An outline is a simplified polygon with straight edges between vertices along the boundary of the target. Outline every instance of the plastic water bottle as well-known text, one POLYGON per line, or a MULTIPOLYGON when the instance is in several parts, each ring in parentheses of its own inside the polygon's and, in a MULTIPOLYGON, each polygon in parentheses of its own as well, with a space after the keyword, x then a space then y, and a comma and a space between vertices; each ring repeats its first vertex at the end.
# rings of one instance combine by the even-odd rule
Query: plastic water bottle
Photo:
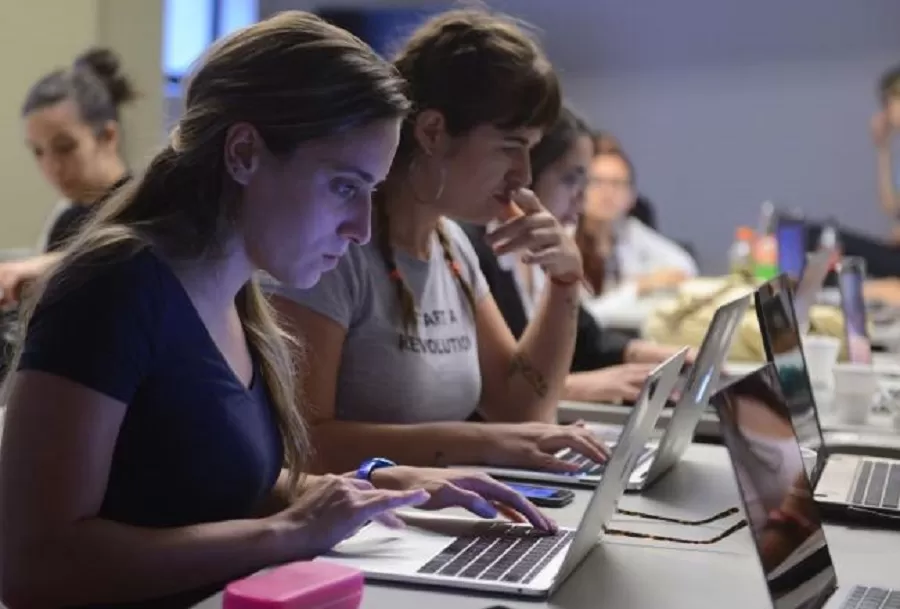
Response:
POLYGON ((753 254, 754 232, 752 228, 748 226, 740 226, 736 228, 735 239, 729 250, 729 255, 728 253, 730 273, 741 276, 748 279, 754 277, 754 261, 753 254))
POLYGON ((829 270, 834 271, 841 257, 841 247, 839 234, 836 222, 832 218, 824 225, 820 234, 818 247, 820 251, 828 251, 831 253, 829 259, 829 270))
POLYGON ((777 276, 778 272, 778 263, 777 240, 775 233, 775 208, 772 202, 768 201, 762 204, 759 231, 753 247, 754 275, 758 281, 767 281, 777 276))

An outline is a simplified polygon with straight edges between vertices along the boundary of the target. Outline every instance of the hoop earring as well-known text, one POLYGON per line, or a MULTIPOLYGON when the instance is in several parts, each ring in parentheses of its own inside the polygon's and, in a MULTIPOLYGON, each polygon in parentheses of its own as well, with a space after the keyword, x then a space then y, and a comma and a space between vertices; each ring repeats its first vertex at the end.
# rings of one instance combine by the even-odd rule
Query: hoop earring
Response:
POLYGON ((441 163, 439 174, 439 182, 437 191, 433 200, 437 201, 441 198, 445 188, 446 182, 446 170, 445 166, 441 163))

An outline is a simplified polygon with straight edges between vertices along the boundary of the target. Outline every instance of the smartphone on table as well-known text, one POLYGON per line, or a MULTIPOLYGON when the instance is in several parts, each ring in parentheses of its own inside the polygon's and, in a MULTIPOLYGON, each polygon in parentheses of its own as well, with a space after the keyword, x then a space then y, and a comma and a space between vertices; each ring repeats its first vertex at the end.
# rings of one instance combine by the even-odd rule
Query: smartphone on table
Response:
POLYGON ((556 488, 515 483, 504 483, 509 487, 521 494, 538 507, 562 507, 567 505, 573 501, 574 497, 574 492, 567 489, 556 488))

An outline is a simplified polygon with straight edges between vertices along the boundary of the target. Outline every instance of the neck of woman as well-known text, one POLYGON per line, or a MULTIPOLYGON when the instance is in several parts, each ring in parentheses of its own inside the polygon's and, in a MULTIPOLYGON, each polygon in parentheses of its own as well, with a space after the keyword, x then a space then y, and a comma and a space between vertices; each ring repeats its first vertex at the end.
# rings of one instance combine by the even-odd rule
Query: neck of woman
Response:
POLYGON ((382 206, 387 219, 391 245, 421 260, 427 260, 431 252, 431 238, 442 216, 436 207, 420 201, 411 190, 400 182, 388 182, 382 187, 383 199, 376 204, 382 206))
POLYGON ((111 191, 125 179, 128 174, 127 168, 121 158, 117 157, 104 166, 97 184, 89 188, 73 202, 74 204, 89 207, 108 197, 111 191))
POLYGON ((593 244, 593 248, 604 255, 608 255, 612 250, 614 239, 614 233, 613 222, 602 220, 596 220, 584 219, 583 222, 584 231, 593 244))

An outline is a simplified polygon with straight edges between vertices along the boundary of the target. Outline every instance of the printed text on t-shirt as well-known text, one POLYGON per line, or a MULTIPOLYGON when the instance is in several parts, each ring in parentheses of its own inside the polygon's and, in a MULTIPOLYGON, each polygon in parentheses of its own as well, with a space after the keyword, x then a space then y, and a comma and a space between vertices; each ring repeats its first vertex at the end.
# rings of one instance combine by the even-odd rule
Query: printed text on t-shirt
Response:
MULTIPOLYGON (((440 355, 467 352, 472 348, 473 338, 468 335, 461 335, 450 337, 437 338, 417 336, 402 333, 398 335, 398 345, 400 350, 418 353, 440 355)), ((453 309, 425 311, 421 315, 421 327, 428 328, 457 324, 459 320, 458 314, 453 309)))

